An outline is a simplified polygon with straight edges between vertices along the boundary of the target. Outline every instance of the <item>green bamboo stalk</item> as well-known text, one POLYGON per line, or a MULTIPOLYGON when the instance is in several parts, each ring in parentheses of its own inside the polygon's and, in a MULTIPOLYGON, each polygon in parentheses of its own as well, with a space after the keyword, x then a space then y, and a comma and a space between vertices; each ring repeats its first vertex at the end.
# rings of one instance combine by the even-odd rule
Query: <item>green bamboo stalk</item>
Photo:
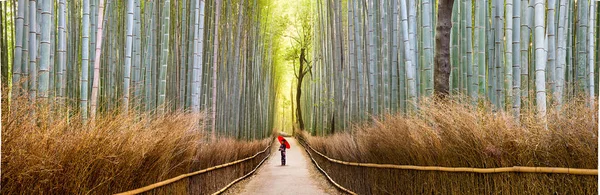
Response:
POLYGON ((388 73, 390 61, 389 48, 390 41, 389 40, 390 36, 388 14, 389 16, 389 6, 387 1, 380 2, 381 12, 381 40, 381 55, 382 59, 380 65, 380 70, 381 70, 379 74, 380 80, 382 87, 379 93, 382 97, 380 101, 382 104, 382 113, 390 114, 389 85, 389 71, 388 73))
POLYGON ((141 12, 140 6, 141 2, 138 0, 134 0, 134 30, 132 62, 132 66, 133 70, 131 83, 133 91, 133 101, 134 107, 137 111, 140 107, 141 93, 141 89, 142 85, 140 85, 141 81, 140 74, 141 76, 141 20, 140 12, 141 12))
POLYGON ((369 80, 368 78, 369 92, 369 102, 371 102, 369 111, 372 115, 378 113, 378 106, 376 86, 375 71, 377 55, 376 50, 376 44, 375 27, 376 29, 375 20, 375 13, 376 11, 372 1, 368 5, 368 35, 369 36, 368 41, 369 41, 368 46, 368 56, 369 60, 368 67, 369 80))
POLYGON ((476 1, 475 10, 475 26, 474 35, 475 39, 474 44, 475 58, 473 66, 478 70, 478 95, 480 98, 484 98, 486 93, 486 62, 485 64, 486 58, 486 41, 485 24, 486 20, 485 13, 486 6, 484 1, 476 1))
POLYGON ((30 21, 29 30, 29 38, 28 40, 29 48, 29 99, 34 105, 36 98, 37 87, 35 86, 37 82, 37 42, 37 21, 36 16, 37 18, 36 0, 29 0, 29 23, 30 21))
POLYGON ((587 36, 588 34, 588 25, 589 17, 589 1, 585 0, 577 1, 577 11, 578 15, 577 22, 578 25, 576 38, 577 40, 576 65, 577 67, 575 71, 576 73, 576 83, 575 94, 581 94, 581 92, 589 93, 588 90, 586 80, 586 70, 588 58, 587 56, 588 52, 587 36))
POLYGON ((568 0, 560 0, 559 12, 558 17, 557 42, 557 52, 556 75, 556 91, 553 92, 553 98, 557 105, 557 109, 560 110, 563 104, 564 89, 565 83, 566 57, 567 31, 566 27, 567 18, 569 17, 568 10, 568 0))
POLYGON ((196 113, 200 112, 199 95, 201 89, 202 73, 201 74, 202 66, 202 52, 203 34, 204 26, 203 28, 204 22, 204 1, 196 1, 196 5, 194 13, 195 13, 195 17, 194 38, 194 57, 192 78, 194 79, 192 90, 192 112, 196 113))
POLYGON ((530 77, 529 72, 532 66, 533 66, 530 62, 530 52, 531 34, 533 23, 533 9, 534 1, 529 1, 523 0, 521 4, 521 12, 525 17, 521 25, 521 38, 520 51, 521 59, 520 57, 521 71, 521 104, 526 106, 530 103, 529 98, 530 100, 530 77))
POLYGON ((506 0, 505 3, 506 8, 505 11, 505 44, 506 42, 505 51, 504 77, 505 101, 505 110, 509 110, 514 108, 513 95, 513 48, 511 44, 513 43, 513 4, 512 0, 506 0))
POLYGON ((152 108, 152 99, 153 95, 152 95, 155 91, 153 86, 152 77, 153 64, 155 63, 155 59, 154 46, 155 27, 156 19, 155 21, 156 9, 157 5, 152 0, 144 6, 148 6, 147 13, 146 17, 148 17, 147 24, 145 24, 147 27, 146 36, 146 40, 145 75, 145 109, 148 113, 152 108))
MULTIPOLYGON (((188 1, 185 3, 191 7, 188 9, 184 8, 184 10, 188 10, 186 14, 190 15, 189 19, 190 20, 186 19, 188 24, 182 25, 183 34, 181 38, 182 43, 181 48, 188 55, 181 55, 181 61, 186 62, 184 63, 185 69, 186 78, 185 92, 182 94, 185 96, 184 101, 183 107, 192 109, 192 97, 193 77, 192 79, 194 60, 194 41, 185 41, 188 40, 194 40, 194 27, 195 23, 194 18, 194 14, 196 7, 195 3, 191 1, 188 1)), ((201 92, 198 92, 199 97, 201 92)), ((200 100, 197 101, 200 102, 200 100)))
POLYGON ((51 4, 50 15, 50 41, 50 52, 49 63, 50 61, 49 70, 49 85, 48 83, 49 89, 49 99, 54 100, 57 94, 56 78, 57 70, 57 65, 55 56, 56 54, 56 48, 57 38, 56 34, 57 20, 55 20, 55 4, 52 0, 50 3, 51 4))
POLYGON ((547 5, 547 28, 546 32, 548 37, 548 45, 547 76, 548 84, 549 86, 548 93, 553 94, 556 90, 556 72, 555 74, 556 68, 556 50, 555 52, 556 44, 556 35, 555 18, 556 0, 548 0, 547 5))
POLYGON ((459 80, 459 87, 461 94, 466 95, 470 95, 468 86, 469 80, 469 73, 467 69, 467 26, 466 11, 467 13, 466 6, 466 0, 462 0, 458 3, 459 7, 458 12, 460 22, 459 39, 460 64, 458 64, 457 68, 460 69, 459 80))
POLYGON ((134 0, 127 0, 127 15, 126 30, 127 36, 125 44, 125 65, 123 75, 123 91, 122 108, 125 113, 129 110, 130 81, 131 77, 132 55, 133 40, 134 22, 134 0))
MULTIPOLYGON (((335 67, 335 75, 337 75, 332 78, 335 80, 333 89, 334 93, 334 104, 335 106, 333 111, 335 119, 334 121, 334 128, 340 128, 344 122, 344 118, 342 117, 343 107, 343 79, 343 74, 342 67, 344 64, 343 58, 344 59, 342 48, 343 43, 342 39, 341 14, 341 8, 338 1, 334 1, 333 4, 333 35, 335 39, 334 61, 335 67)), ((378 106, 379 108, 382 102, 383 101, 379 100, 378 106)), ((380 82, 379 83, 379 88, 378 92, 381 91, 380 82)), ((377 110, 381 113, 383 111, 380 109, 377 110)), ((378 93, 380 100, 381 98, 380 93, 378 93)), ((375 20, 378 21, 376 16, 375 20)), ((337 129, 333 129, 334 132, 337 129)))
MULTIPOLYGON (((13 68, 12 73, 13 73, 12 80, 13 86, 18 86, 21 82, 21 75, 23 60, 24 22, 26 8, 25 6, 26 0, 19 0, 18 5, 18 11, 17 16, 15 22, 15 34, 14 59, 12 67, 13 68)), ((20 87, 13 87, 13 92, 12 97, 17 97, 21 95, 23 89, 20 89, 20 87)))
POLYGON ((576 25, 575 20, 576 22, 577 16, 574 8, 578 5, 575 3, 569 3, 569 16, 567 24, 568 24, 568 28, 567 33, 572 36, 568 36, 567 51, 567 66, 566 75, 567 91, 565 95, 567 99, 573 98, 577 89, 576 73, 575 72, 576 68, 576 64, 577 46, 576 44, 577 40, 575 36, 577 36, 576 25))
POLYGON ((82 37, 81 48, 82 48, 81 52, 82 56, 81 61, 81 66, 80 89, 80 112, 83 119, 87 119, 88 115, 88 93, 89 55, 89 44, 90 24, 89 19, 90 21, 90 13, 89 0, 84 0, 83 3, 82 31, 83 32, 82 37))
POLYGON ((187 107, 185 103, 186 101, 186 93, 187 89, 193 85, 193 82, 187 82, 192 75, 188 73, 188 67, 192 62, 187 60, 189 56, 193 56, 193 53, 188 53, 187 46, 186 42, 193 42, 193 38, 186 41, 187 35, 189 33, 194 33, 188 31, 193 31, 193 26, 191 25, 193 22, 191 18, 195 16, 186 10, 191 9, 195 9, 190 5, 190 1, 185 0, 176 3, 177 6, 175 15, 178 15, 179 17, 177 21, 181 21, 177 26, 178 28, 175 33, 175 44, 177 47, 175 48, 179 54, 175 59, 176 63, 179 67, 179 73, 177 76, 179 79, 177 95, 178 99, 177 104, 177 110, 185 110, 191 107, 187 107), (180 14, 179 12, 180 8, 182 10, 180 14))
POLYGON ((494 0, 494 7, 495 15, 494 13, 495 31, 495 55, 494 62, 495 70, 494 74, 495 78, 496 92, 495 90, 496 100, 495 105, 497 109, 505 110, 506 106, 505 103, 506 97, 504 96, 506 88, 504 70, 505 69, 503 61, 504 59, 503 57, 505 53, 504 42, 504 35, 502 30, 504 27, 504 19, 505 21, 504 12, 504 8, 503 4, 501 0, 494 0))
POLYGON ((169 45, 170 37, 170 22, 171 24, 170 15, 170 1, 165 1, 162 10, 161 8, 162 15, 163 13, 161 24, 161 34, 162 32, 161 43, 160 66, 158 82, 158 90, 157 107, 159 107, 159 113, 164 114, 168 109, 165 104, 166 103, 167 85, 167 74, 169 59, 170 49, 169 45))
POLYGON ((64 99, 66 96, 65 91, 66 93, 66 64, 67 60, 66 51, 67 47, 66 38, 66 0, 59 0, 58 19, 58 50, 57 48, 58 56, 57 60, 58 68, 58 75, 57 79, 58 83, 58 95, 60 104, 64 104, 64 99))
MULTIPOLYGON (((421 65, 418 61, 419 57, 418 44, 419 44, 417 34, 417 6, 415 0, 408 0, 407 8, 408 14, 409 40, 411 48, 411 62, 414 67, 415 88, 416 92, 415 97, 415 101, 420 97, 420 88, 422 87, 419 82, 420 78, 419 72, 421 65)), ((415 104, 416 106, 418 102, 415 102, 415 104)))
POLYGON ((535 0, 534 7, 535 5, 535 18, 534 22, 535 26, 535 50, 536 66, 535 70, 536 100, 538 115, 541 120, 545 122, 546 120, 546 97, 545 74, 546 64, 544 58, 545 58, 544 43, 545 18, 544 1, 542 0, 535 0))
POLYGON ((594 43, 595 45, 595 39, 594 28, 596 11, 595 2, 596 1, 592 0, 591 2, 590 0, 589 11, 589 22, 588 26, 590 27, 588 31, 588 39, 589 43, 588 47, 588 65, 589 73, 588 77, 589 81, 589 95, 588 100, 589 98, 588 106, 590 107, 594 107, 595 95, 594 80, 594 68, 595 60, 594 56, 595 48, 594 43))
POLYGON ((38 86, 38 97, 43 103, 47 103, 47 99, 49 95, 49 89, 50 71, 49 69, 51 65, 50 58, 50 51, 51 53, 50 44, 51 39, 50 35, 51 15, 51 6, 52 2, 48 0, 44 0, 41 4, 42 11, 41 32, 41 40, 40 51, 41 53, 38 72, 39 77, 38 86))
POLYGON ((519 119, 520 110, 521 104, 521 93, 520 89, 521 83, 521 69, 520 65, 521 55, 520 47, 521 43, 521 0, 513 0, 512 37, 513 40, 512 45, 512 77, 513 81, 512 86, 512 91, 513 99, 511 100, 512 104, 512 108, 513 114, 518 121, 519 119))
POLYGON ((25 0, 23 8, 24 12, 23 37, 23 44, 22 42, 23 47, 22 51, 21 72, 21 82, 22 92, 24 93, 28 93, 29 81, 29 38, 28 34, 30 30, 29 25, 29 16, 30 18, 28 7, 29 1, 25 0))
MULTIPOLYGON (((97 0, 90 0, 90 14, 89 21, 90 19, 90 24, 89 53, 89 64, 94 66, 95 62, 95 58, 96 38, 96 34, 97 26, 96 22, 97 18, 97 0)), ((94 71, 92 67, 90 67, 89 70, 89 80, 93 81, 89 83, 88 87, 89 91, 90 99, 91 101, 91 92, 93 89, 92 85, 93 85, 94 74, 93 71, 94 71)))
POLYGON ((488 5, 493 5, 495 4, 486 2, 486 20, 485 25, 486 23, 487 37, 486 41, 487 51, 488 55, 486 63, 488 68, 487 73, 488 71, 487 82, 487 96, 490 100, 490 101, 494 106, 496 103, 496 96, 495 94, 496 90, 496 86, 495 84, 496 78, 494 62, 494 58, 496 57, 494 49, 495 47, 494 39, 495 35, 493 18, 495 13, 493 7, 488 5))
POLYGON ((467 87, 467 93, 472 99, 473 102, 477 99, 478 87, 478 82, 476 74, 477 68, 473 64, 473 60, 472 35, 473 31, 472 26, 472 8, 473 8, 471 0, 465 0, 465 6, 466 14, 465 12, 466 22, 466 34, 464 35, 466 38, 465 46, 466 48, 466 61, 464 62, 467 68, 467 83, 466 81, 467 87))
POLYGON ((409 104, 410 109, 416 109, 417 105, 416 104, 416 90, 417 92, 415 80, 416 69, 412 62, 411 48, 409 38, 409 32, 407 12, 406 2, 400 2, 401 17, 403 34, 403 42, 405 46, 404 51, 405 61, 405 65, 407 80, 408 96, 407 100, 409 104))
POLYGON ((451 49, 452 78, 451 82, 452 90, 451 92, 454 94, 459 94, 461 89, 461 84, 460 80, 461 76, 461 70, 459 67, 461 63, 460 44, 460 31, 461 27, 460 18, 460 1, 454 1, 453 10, 452 21, 454 28, 451 29, 451 43, 452 51, 451 49))
POLYGON ((98 9, 97 25, 96 38, 95 52, 94 59, 95 57, 94 66, 94 70, 93 75, 91 100, 90 117, 93 121, 95 119, 98 99, 98 94, 100 75, 100 65, 101 53, 103 37, 103 28, 104 6, 104 0, 99 0, 98 9))
MULTIPOLYGON (((349 91, 348 102, 349 100, 348 108, 348 112, 345 113, 349 115, 349 121, 356 120, 357 98, 357 83, 356 66, 357 68, 356 38, 354 34, 354 27, 357 23, 354 23, 354 15, 355 9, 353 6, 353 1, 349 0, 347 3, 347 21, 348 23, 346 31, 348 34, 347 40, 348 46, 349 65, 348 72, 345 74, 349 75, 350 82, 348 88, 349 86, 349 91)), ((302 114, 306 115, 308 107, 306 105, 310 100, 306 99, 306 96, 311 94, 309 93, 311 92, 306 90, 309 94, 302 96, 305 100, 304 108, 302 108, 304 113, 302 114)), ((310 128, 309 123, 307 123, 306 128, 310 128)), ((306 85, 306 80, 302 85, 306 85)))
POLYGON ((214 38, 213 40, 214 44, 213 49, 214 47, 213 60, 213 68, 212 85, 213 83, 212 90, 212 108, 211 110, 212 114, 211 136, 211 140, 216 140, 215 134, 216 126, 216 109, 217 103, 216 105, 217 87, 217 70, 218 48, 219 42, 218 35, 219 29, 220 11, 221 9, 220 0, 215 0, 215 9, 216 11, 215 16, 214 35, 213 33, 214 38))
POLYGON ((422 3, 423 11, 422 15, 423 21, 422 20, 423 26, 423 70, 424 70, 423 75, 425 82, 424 89, 425 87, 425 96, 431 97, 433 93, 433 34, 432 25, 433 21, 431 11, 432 13, 432 4, 431 0, 424 0, 422 3))

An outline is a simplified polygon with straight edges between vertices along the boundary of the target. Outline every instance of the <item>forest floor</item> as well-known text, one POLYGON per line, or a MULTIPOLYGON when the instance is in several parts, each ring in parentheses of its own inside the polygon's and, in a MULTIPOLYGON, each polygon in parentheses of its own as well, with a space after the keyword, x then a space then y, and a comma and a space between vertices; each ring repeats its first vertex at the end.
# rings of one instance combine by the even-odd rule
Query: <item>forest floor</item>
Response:
POLYGON ((277 149, 279 145, 275 144, 272 149, 272 154, 264 165, 259 168, 255 174, 235 185, 223 194, 305 194, 309 195, 316 194, 343 194, 335 188, 328 181, 314 166, 302 146, 298 144, 296 140, 292 138, 286 138, 292 146, 287 151, 287 161, 285 166, 281 166, 281 156, 277 149))

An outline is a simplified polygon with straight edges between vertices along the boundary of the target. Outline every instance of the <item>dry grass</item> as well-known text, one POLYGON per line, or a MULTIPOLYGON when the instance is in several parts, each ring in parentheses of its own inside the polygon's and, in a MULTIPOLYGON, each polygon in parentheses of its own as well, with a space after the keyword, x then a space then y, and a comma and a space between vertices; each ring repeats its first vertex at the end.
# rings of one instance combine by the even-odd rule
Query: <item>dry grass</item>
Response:
MULTIPOLYGON (((314 148, 332 158, 353 162, 365 162, 385 164, 486 168, 516 166, 563 167, 597 169, 597 144, 598 128, 597 117, 598 104, 592 109, 581 103, 572 103, 563 107, 563 113, 551 109, 548 114, 548 130, 544 129, 544 125, 535 117, 535 113, 526 113, 518 124, 509 113, 497 112, 490 112, 489 106, 475 107, 451 101, 450 103, 440 104, 426 102, 416 114, 408 116, 400 115, 388 116, 376 121, 374 125, 356 125, 350 133, 343 133, 325 137, 313 137, 303 134, 314 148)), ((597 176, 582 176, 559 174, 509 173, 487 174, 463 173, 380 169, 356 167, 334 164, 321 157, 315 158, 331 176, 342 185, 360 194, 554 194, 597 194, 597 176), (360 181, 353 178, 365 178, 360 181)))
MULTIPOLYGON (((134 189, 182 174, 206 168, 251 156, 268 146, 269 140, 246 142, 225 138, 214 143, 208 143, 202 132, 198 130, 202 115, 176 113, 163 116, 136 115, 131 113, 123 114, 109 114, 101 116, 91 125, 73 117, 68 121, 51 112, 44 112, 42 108, 37 108, 34 116, 32 107, 24 107, 28 102, 18 102, 20 106, 10 114, 2 113, 2 184, 1 194, 110 194, 134 189)), ((259 161, 252 160, 248 162, 189 179, 182 183, 189 183, 193 179, 197 181, 193 183, 199 188, 196 194, 212 192, 252 169, 259 161)), ((175 190, 187 191, 188 186, 178 184, 175 190)), ((172 191, 164 194, 172 194, 172 191)))

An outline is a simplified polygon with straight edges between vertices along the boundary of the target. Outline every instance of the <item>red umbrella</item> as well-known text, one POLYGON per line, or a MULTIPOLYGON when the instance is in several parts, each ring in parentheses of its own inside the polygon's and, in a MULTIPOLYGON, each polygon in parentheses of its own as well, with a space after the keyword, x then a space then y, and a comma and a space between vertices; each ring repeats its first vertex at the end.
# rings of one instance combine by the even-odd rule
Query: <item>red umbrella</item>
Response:
POLYGON ((280 144, 283 144, 283 142, 288 150, 290 147, 290 145, 288 141, 282 136, 278 136, 277 138, 280 144))

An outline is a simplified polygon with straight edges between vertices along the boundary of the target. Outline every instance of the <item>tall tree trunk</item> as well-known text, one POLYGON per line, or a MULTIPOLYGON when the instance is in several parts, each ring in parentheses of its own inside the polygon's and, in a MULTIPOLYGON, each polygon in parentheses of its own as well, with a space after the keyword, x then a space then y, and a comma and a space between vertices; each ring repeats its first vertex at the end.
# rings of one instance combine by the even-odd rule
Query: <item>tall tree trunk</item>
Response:
POLYGON ((435 72, 434 78, 435 82, 435 86, 434 90, 437 97, 445 98, 449 93, 449 78, 451 69, 450 68, 449 49, 450 31, 452 27, 451 19, 454 0, 439 0, 438 11, 438 17, 436 25, 436 31, 435 54, 434 60, 435 72))
POLYGON ((296 100, 296 116, 298 125, 300 130, 304 130, 304 123, 302 113, 301 100, 302 88, 302 84, 305 76, 309 70, 305 70, 305 66, 309 66, 306 63, 306 54, 305 56, 306 49, 302 48, 300 52, 299 65, 298 73, 297 77, 296 94, 295 98, 296 100))

